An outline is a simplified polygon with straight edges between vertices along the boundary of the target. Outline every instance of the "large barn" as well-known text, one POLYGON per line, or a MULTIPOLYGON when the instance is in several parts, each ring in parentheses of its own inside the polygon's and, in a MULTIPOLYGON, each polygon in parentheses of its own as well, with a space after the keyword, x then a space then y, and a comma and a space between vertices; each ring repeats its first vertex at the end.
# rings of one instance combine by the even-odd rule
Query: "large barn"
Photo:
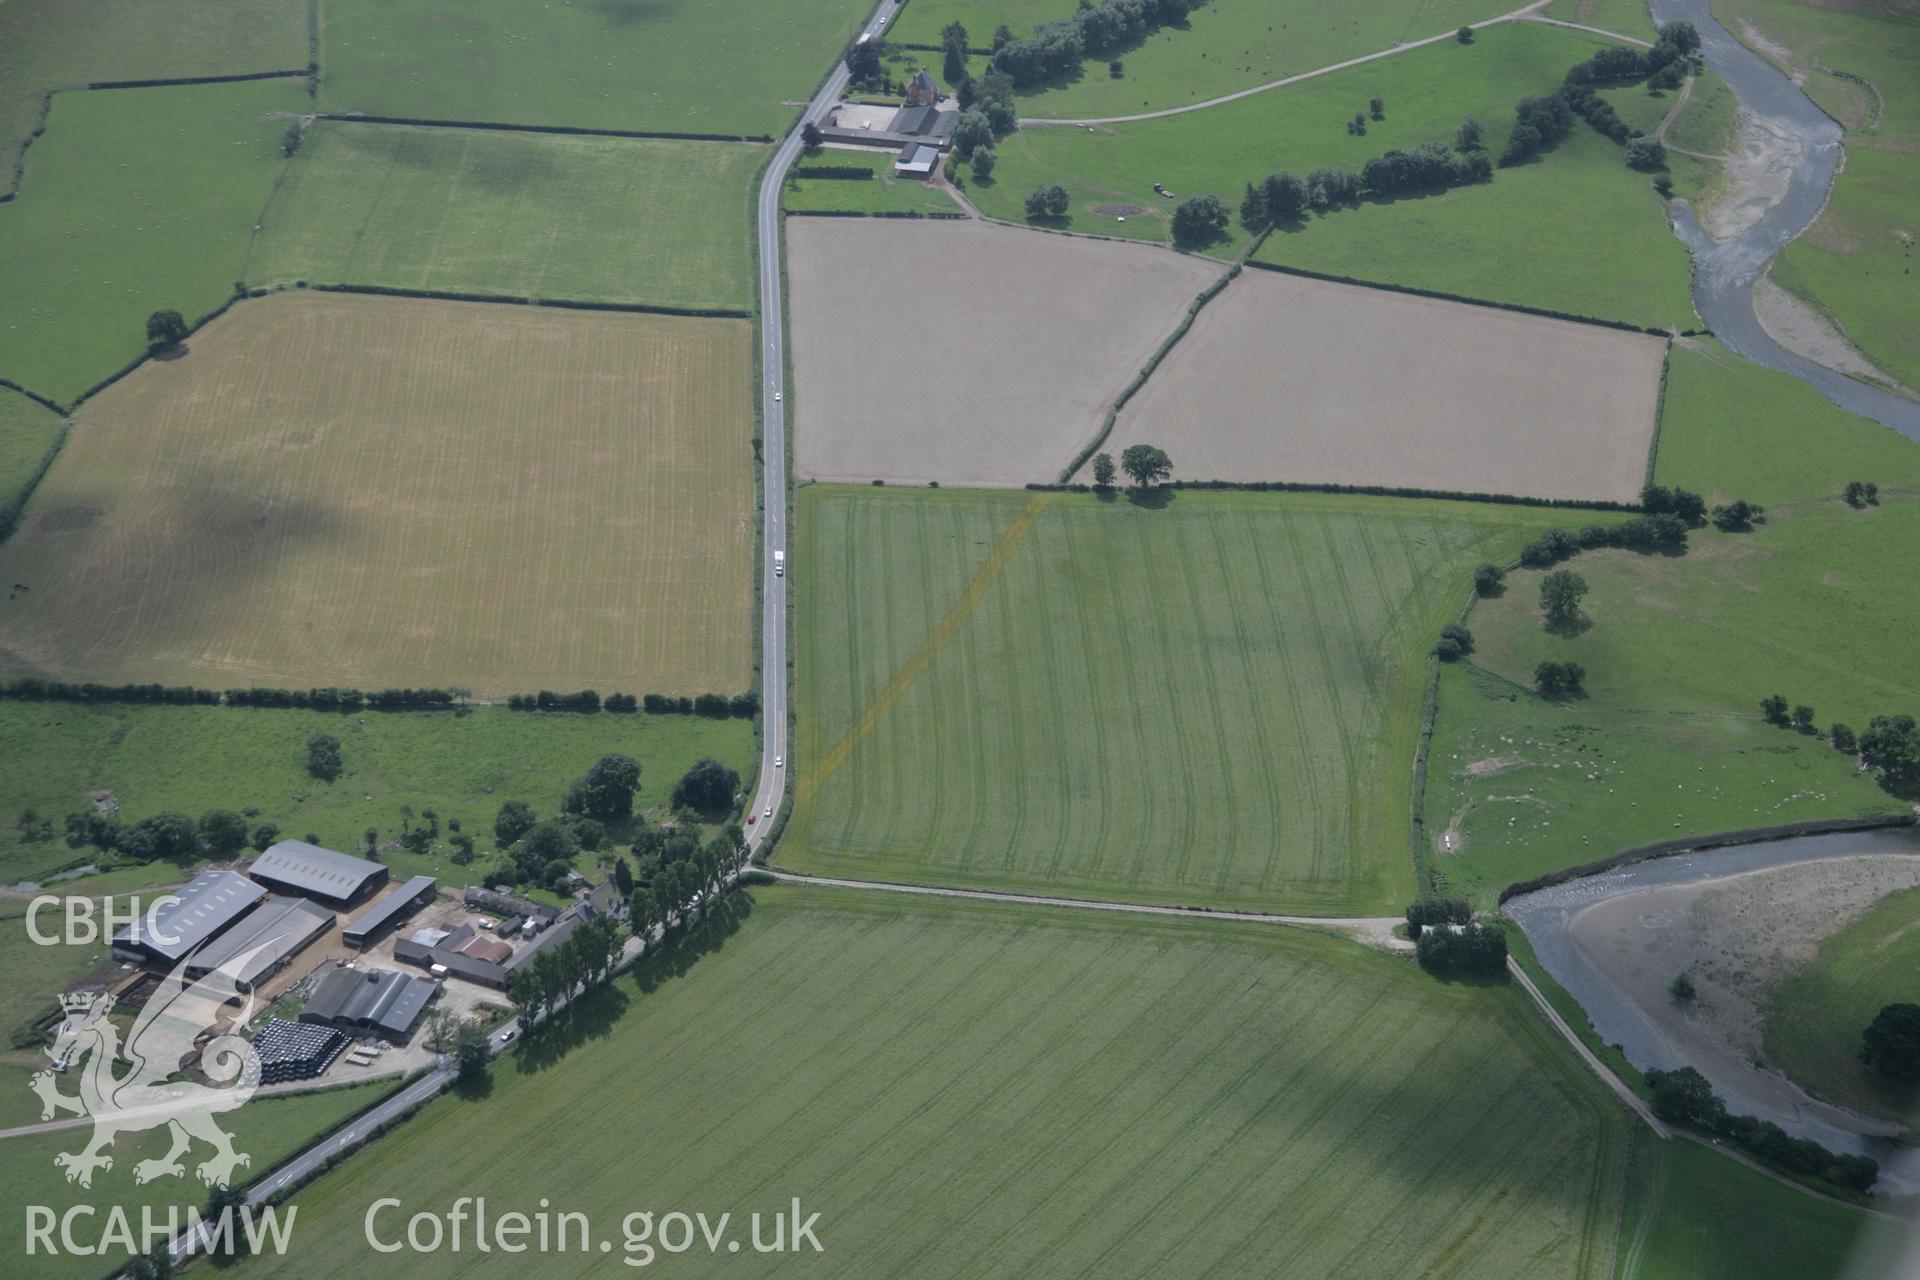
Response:
POLYGON ((347 1033, 370 1032, 399 1044, 405 1041, 439 987, 434 982, 393 970, 340 968, 325 975, 298 1015, 301 1022, 332 1026, 347 1033))
POLYGON ((170 966, 224 932, 266 895, 266 890, 238 873, 224 870, 205 871, 171 895, 177 901, 151 909, 112 936, 112 951, 115 957, 170 966))
POLYGON ((249 868, 249 874, 258 882, 276 891, 319 900, 337 908, 351 904, 387 882, 388 870, 382 864, 297 840, 283 840, 266 849, 249 868))

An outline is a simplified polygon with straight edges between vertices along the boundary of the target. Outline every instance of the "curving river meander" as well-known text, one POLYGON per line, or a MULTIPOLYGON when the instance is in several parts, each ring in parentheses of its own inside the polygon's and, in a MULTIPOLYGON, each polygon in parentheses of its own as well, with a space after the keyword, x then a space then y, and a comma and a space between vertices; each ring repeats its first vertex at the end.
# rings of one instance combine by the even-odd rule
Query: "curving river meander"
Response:
POLYGON ((1708 0, 1650 0, 1655 21, 1690 20, 1699 31, 1708 66, 1727 83, 1741 105, 1755 115, 1778 123, 1802 142, 1785 196, 1749 229, 1721 244, 1704 232, 1688 209, 1674 211, 1674 230, 1692 253, 1694 265, 1693 300, 1700 317, 1725 346, 1748 360, 1802 379, 1839 406, 1882 423, 1920 442, 1920 403, 1865 383, 1787 351, 1765 332, 1754 313, 1753 290, 1772 257, 1812 221, 1824 204, 1841 160, 1841 128, 1778 69, 1734 38, 1711 15, 1708 0))

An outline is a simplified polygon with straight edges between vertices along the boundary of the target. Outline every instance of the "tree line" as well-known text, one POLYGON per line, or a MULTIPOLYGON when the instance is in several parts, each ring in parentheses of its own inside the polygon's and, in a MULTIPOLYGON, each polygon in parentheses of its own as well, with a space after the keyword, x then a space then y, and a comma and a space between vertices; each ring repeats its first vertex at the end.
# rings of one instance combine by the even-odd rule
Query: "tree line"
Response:
POLYGON ((543 690, 537 693, 511 695, 506 702, 508 709, 518 711, 548 711, 632 713, 640 709, 655 715, 680 714, 713 718, 750 717, 758 713, 760 706, 758 692, 750 690, 732 696, 709 692, 690 697, 649 694, 638 696, 617 692, 601 697, 594 689, 562 694, 543 690))
POLYGON ((1813 1140, 1793 1138, 1777 1125, 1750 1115, 1731 1115, 1707 1079, 1694 1067, 1684 1066, 1674 1071, 1649 1070, 1644 1073, 1655 1114, 1667 1122, 1704 1131, 1732 1142, 1766 1162, 1800 1176, 1820 1179, 1839 1188, 1865 1193, 1878 1178, 1879 1163, 1870 1157, 1834 1153, 1813 1140))
POLYGON ((1139 40, 1157 27, 1181 22, 1205 0, 1102 0, 1098 3, 1084 3, 1073 15, 1037 24, 1028 36, 997 40, 989 66, 1009 76, 1016 87, 1025 88, 1071 72, 1090 56, 1112 52, 1139 40))
POLYGON ((531 962, 515 972, 508 980, 507 995, 531 1022, 537 1022, 584 991, 607 982, 621 961, 624 940, 611 917, 600 915, 576 924, 566 938, 537 952, 531 962))
POLYGON ((218 690, 193 686, 165 686, 155 683, 111 685, 88 682, 66 682, 33 678, 22 678, 0 683, 0 698, 27 701, 113 702, 173 705, 217 705, 350 711, 363 710, 438 709, 465 702, 471 692, 461 688, 389 688, 369 692, 347 687, 322 687, 307 689, 254 688, 218 690))
POLYGON ((1688 59, 1701 47, 1697 31, 1690 22, 1680 20, 1662 24, 1653 47, 1643 50, 1627 46, 1607 46, 1569 70, 1558 93, 1524 98, 1515 106, 1516 121, 1500 160, 1501 167, 1523 162, 1569 134, 1576 118, 1583 119, 1600 134, 1627 146, 1627 162, 1638 169, 1658 168, 1665 164, 1665 150, 1658 140, 1639 135, 1624 122, 1595 86, 1648 79, 1651 88, 1678 88, 1688 59))
POLYGON ((1470 118, 1456 130, 1454 148, 1440 141, 1423 142, 1410 150, 1393 149, 1366 161, 1359 172, 1331 167, 1314 168, 1303 176, 1285 171, 1274 172, 1257 183, 1248 183, 1240 207, 1240 221, 1250 232, 1288 225, 1310 211, 1323 213, 1337 207, 1355 205, 1365 193, 1381 197, 1462 185, 1492 178, 1494 165, 1478 145, 1482 126, 1470 118))
MULTIPOLYGON (((1857 732, 1845 722, 1833 722, 1826 736, 1834 749, 1855 754, 1865 766, 1878 772, 1885 783, 1902 788, 1920 783, 1920 728, 1910 714, 1872 716, 1865 731, 1857 732)), ((1818 735, 1815 708, 1808 704, 1789 705, 1786 696, 1776 693, 1759 700, 1763 717, 1768 723, 1812 736, 1818 735)))

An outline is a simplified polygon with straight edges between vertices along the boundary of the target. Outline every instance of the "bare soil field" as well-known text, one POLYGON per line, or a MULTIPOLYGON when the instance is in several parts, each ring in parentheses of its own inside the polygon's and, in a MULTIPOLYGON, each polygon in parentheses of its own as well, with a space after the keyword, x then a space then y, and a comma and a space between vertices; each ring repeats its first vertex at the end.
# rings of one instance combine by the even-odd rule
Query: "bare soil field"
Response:
POLYGON ((1655 420, 1663 344, 1652 336, 1250 269, 1201 310, 1191 329, 1122 412, 1106 448, 1114 454, 1143 441, 1168 450, 1176 478, 1384 485, 1555 498, 1633 500, 1642 487, 1655 420))
POLYGON ((1222 265, 1146 246, 1054 236, 979 222, 812 218, 788 221, 797 470, 804 479, 1006 486, 1053 479, 1095 432, 1108 406, 1178 323, 1188 303, 1224 271, 1222 265))
POLYGON ((753 483, 747 322, 323 294, 291 294, 244 302, 194 337, 184 355, 152 362, 90 401, 0 559, 0 579, 18 586, 0 606, 0 674, 231 686, 467 686, 480 698, 542 688, 680 692, 740 690, 749 684, 753 483))

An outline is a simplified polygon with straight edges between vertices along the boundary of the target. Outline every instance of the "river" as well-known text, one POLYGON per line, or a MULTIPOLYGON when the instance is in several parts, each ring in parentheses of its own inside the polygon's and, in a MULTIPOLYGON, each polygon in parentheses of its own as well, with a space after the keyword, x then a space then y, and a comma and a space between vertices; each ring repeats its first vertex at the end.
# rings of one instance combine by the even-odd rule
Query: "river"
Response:
POLYGON ((1878 1191, 1893 1194, 1920 1194, 1920 1149, 1899 1145, 1885 1135, 1897 1127, 1847 1109, 1819 1102, 1779 1073, 1760 1068, 1697 1017, 1680 1010, 1663 994, 1664 973, 1650 990, 1631 991, 1626 976, 1640 957, 1601 942, 1580 921, 1592 922, 1597 908, 1635 913, 1646 930, 1670 931, 1681 927, 1685 907, 1673 890, 1818 860, 1883 856, 1920 858, 1920 831, 1903 828, 1795 838, 1651 860, 1511 898, 1503 909, 1525 932, 1543 967, 1581 1004, 1604 1042, 1619 1045, 1636 1067, 1671 1070, 1688 1064, 1703 1072, 1734 1112, 1771 1120, 1789 1133, 1817 1141, 1833 1150, 1873 1156, 1883 1167, 1878 1191))
POLYGON ((1699 31, 1708 67, 1726 82, 1741 105, 1754 114, 1777 123, 1803 142, 1785 196, 1749 229, 1723 243, 1716 243, 1698 224, 1690 210, 1676 209, 1673 228, 1694 255, 1693 301, 1701 318, 1724 345, 1748 360, 1802 379, 1836 404, 1886 425, 1920 442, 1920 404, 1787 352, 1762 329, 1755 312, 1753 289, 1772 257, 1820 213, 1842 159, 1841 128, 1778 69, 1734 38, 1712 15, 1707 0, 1650 0, 1655 21, 1690 20, 1699 31))

